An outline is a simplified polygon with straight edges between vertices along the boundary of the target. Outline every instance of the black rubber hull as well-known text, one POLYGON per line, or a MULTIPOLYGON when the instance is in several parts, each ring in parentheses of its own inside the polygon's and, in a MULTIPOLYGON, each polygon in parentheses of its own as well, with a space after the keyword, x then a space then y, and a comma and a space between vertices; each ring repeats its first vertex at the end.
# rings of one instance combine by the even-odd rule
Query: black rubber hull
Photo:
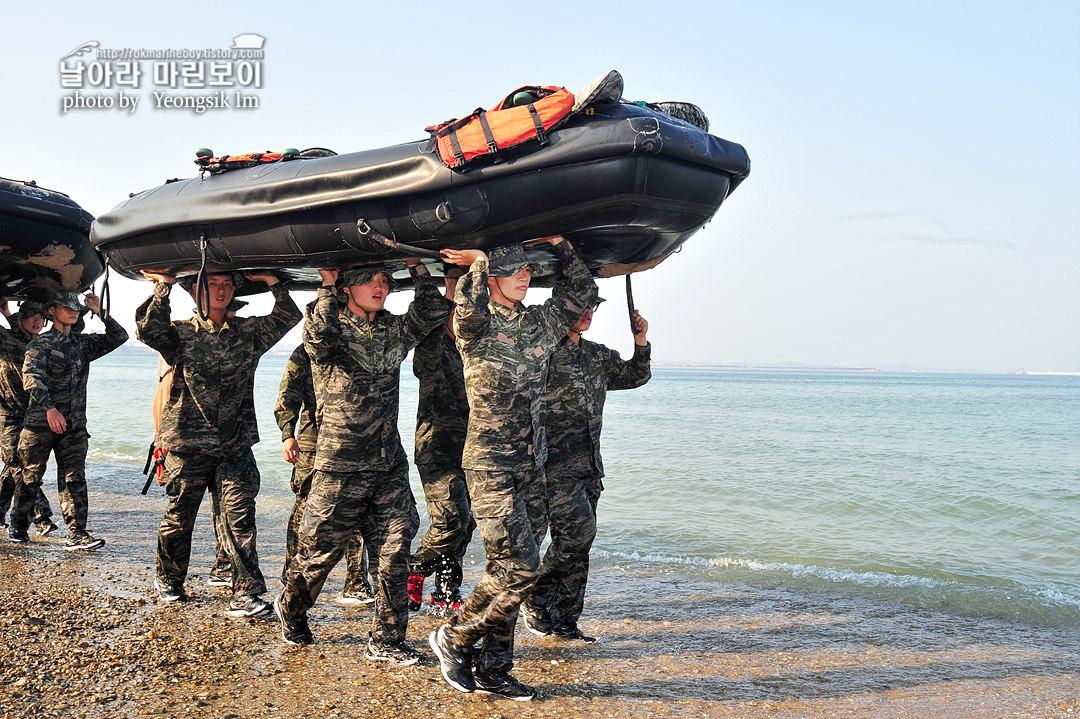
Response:
POLYGON ((43 298, 47 293, 63 290, 80 291, 87 289, 104 270, 103 257, 89 243, 89 231, 94 217, 65 195, 18 181, 0 179, 0 295, 43 298))
MULTIPOLYGON (((391 266, 407 255, 371 240, 356 228, 360 219, 394 241, 433 250, 445 247, 490 247, 560 233, 570 238, 596 274, 609 277, 650 268, 672 253, 712 217, 733 188, 749 173, 745 150, 672 118, 633 106, 610 105, 591 116, 577 116, 552 135, 549 145, 523 148, 500 162, 462 172, 449 170, 418 143, 315 160, 300 160, 173 183, 142 193, 95 221, 91 241, 109 257, 111 266, 132 277, 142 269, 184 274, 199 269, 201 237, 208 238, 208 266, 217 269, 275 268, 299 284, 318 284, 317 268, 384 262, 391 266)), ((543 285, 557 270, 546 253, 538 252, 543 285)))

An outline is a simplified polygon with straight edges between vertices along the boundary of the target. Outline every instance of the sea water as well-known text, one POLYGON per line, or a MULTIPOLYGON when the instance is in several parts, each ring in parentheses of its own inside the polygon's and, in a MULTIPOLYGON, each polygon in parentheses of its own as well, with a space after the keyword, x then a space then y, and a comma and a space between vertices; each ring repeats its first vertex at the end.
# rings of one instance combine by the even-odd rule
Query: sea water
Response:
MULTIPOLYGON (((606 476, 592 558, 597 570, 712 579, 808 592, 835 592, 901 602, 966 614, 1080 628, 1080 377, 891 374, 874 372, 790 372, 656 368, 648 386, 608 395, 603 441, 606 476)), ((91 438, 88 471, 91 491, 134 496, 144 481, 141 471, 154 430, 150 410, 156 383, 156 359, 146 356, 110 356, 93 363, 88 401, 91 438)), ((258 506, 261 536, 281 526, 293 501, 288 485, 290 467, 280 457, 280 434, 271 415, 285 357, 264 357, 256 377, 255 397, 262 442, 254 449, 263 479, 258 506)), ((400 432, 410 456, 418 385, 407 362, 402 368, 400 432)), ((423 520, 423 494, 414 469, 412 480, 423 520)))

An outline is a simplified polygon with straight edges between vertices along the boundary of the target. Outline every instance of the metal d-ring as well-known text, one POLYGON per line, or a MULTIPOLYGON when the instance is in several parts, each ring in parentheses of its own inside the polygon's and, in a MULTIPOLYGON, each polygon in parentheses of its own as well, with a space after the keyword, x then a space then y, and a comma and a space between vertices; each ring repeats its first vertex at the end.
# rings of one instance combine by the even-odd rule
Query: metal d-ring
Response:
POLYGON ((453 218, 448 201, 444 201, 435 207, 435 216, 440 222, 447 223, 451 222, 453 218))

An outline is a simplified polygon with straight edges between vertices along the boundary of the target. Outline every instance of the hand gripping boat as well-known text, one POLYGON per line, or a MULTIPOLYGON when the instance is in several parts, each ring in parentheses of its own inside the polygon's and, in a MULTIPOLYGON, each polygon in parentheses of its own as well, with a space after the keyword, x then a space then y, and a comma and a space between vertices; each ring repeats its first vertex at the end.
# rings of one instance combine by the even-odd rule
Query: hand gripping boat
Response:
POLYGON ((0 296, 43 299, 47 293, 63 290, 80 291, 87 289, 104 270, 103 258, 91 245, 88 238, 93 216, 64 194, 38 187, 35 183, 0 178, 0 296))
MULTIPOLYGON (((402 258, 426 257, 435 275, 442 274, 436 252, 445 247, 483 249, 556 234, 567 236, 597 276, 618 276, 651 268, 673 253, 711 218, 728 195, 750 172, 745 150, 669 113, 621 101, 622 79, 613 71, 582 93, 570 96, 564 116, 552 122, 540 111, 547 88, 524 88, 508 96, 497 108, 431 128, 432 139, 350 154, 311 151, 223 158, 199 157, 200 178, 173 181, 133 196, 95 221, 90 239, 117 271, 134 278, 143 269, 175 275, 207 270, 273 269, 299 287, 320 284, 316 268, 381 264, 407 280, 402 258), (508 109, 536 120, 535 138, 504 147, 497 112, 508 109), (466 144, 470 130, 488 147, 473 153, 452 146, 466 144)), ((542 267, 538 284, 549 284, 558 270, 551 255, 538 248, 530 250, 542 267)), ((697 124, 708 126, 703 114, 697 124)))

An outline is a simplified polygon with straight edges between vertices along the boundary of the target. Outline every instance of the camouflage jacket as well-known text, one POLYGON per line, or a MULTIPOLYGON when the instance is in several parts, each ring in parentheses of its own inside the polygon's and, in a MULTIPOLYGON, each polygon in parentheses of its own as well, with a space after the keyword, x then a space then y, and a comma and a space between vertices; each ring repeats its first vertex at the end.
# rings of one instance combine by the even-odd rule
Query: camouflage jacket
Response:
POLYGON ((295 349, 287 362, 285 372, 280 383, 278 396, 274 411, 275 420, 282 433, 282 442, 295 436, 301 452, 313 452, 316 447, 318 432, 316 413, 316 401, 312 377, 311 362, 306 350, 302 345, 295 349))
POLYGON ((413 357, 413 372, 420 382, 415 437, 415 463, 420 464, 446 464, 460 466, 467 428, 469 410, 465 387, 462 360, 452 338, 441 325, 416 347, 413 357))
POLYGON ((301 314, 285 288, 277 283, 270 288, 276 300, 273 311, 267 316, 228 319, 219 329, 210 321, 195 317, 181 321, 172 321, 169 297, 173 284, 155 284, 153 295, 136 310, 137 338, 158 352, 174 369, 168 380, 170 384, 168 397, 163 408, 155 444, 164 449, 229 457, 238 455, 259 441, 253 396, 254 375, 260 358, 300 320, 301 314))
POLYGON ((83 335, 74 329, 67 335, 53 328, 34 337, 28 344, 22 370, 23 386, 30 396, 24 422, 25 427, 37 430, 48 430, 47 410, 54 407, 64 416, 69 429, 86 427, 86 393, 90 362, 116 349, 127 341, 128 333, 110 316, 105 322, 106 332, 83 335))
POLYGON ((0 325, 0 424, 22 424, 30 396, 23 386, 22 371, 26 348, 32 337, 22 330, 16 314, 8 318, 11 324, 11 330, 0 325))
POLYGON ((635 346, 633 357, 628 361, 622 360, 618 352, 581 338, 577 345, 567 337, 561 342, 551 358, 547 386, 547 427, 549 450, 545 471, 552 477, 605 476, 599 446, 607 391, 631 389, 644 385, 651 377, 650 361, 651 345, 635 346))
POLYGON ((380 470, 385 471, 407 462, 398 431, 400 365, 410 350, 447 319, 450 305, 425 269, 422 274, 413 268, 415 298, 405 315, 394 315, 383 309, 371 322, 347 309, 340 311, 332 288, 320 287, 314 308, 309 311, 303 334, 305 347, 311 360, 319 423, 315 468, 324 471, 350 472, 380 470))
POLYGON ((542 305, 526 307, 519 303, 514 309, 489 300, 487 260, 477 260, 459 281, 456 292, 455 326, 458 346, 462 356, 470 413, 462 464, 464 469, 494 471, 521 471, 533 467, 542 474, 546 457, 545 418, 546 379, 548 359, 560 340, 597 298, 597 287, 588 270, 566 240, 552 248, 562 262, 563 278, 554 288, 550 299, 542 305))

